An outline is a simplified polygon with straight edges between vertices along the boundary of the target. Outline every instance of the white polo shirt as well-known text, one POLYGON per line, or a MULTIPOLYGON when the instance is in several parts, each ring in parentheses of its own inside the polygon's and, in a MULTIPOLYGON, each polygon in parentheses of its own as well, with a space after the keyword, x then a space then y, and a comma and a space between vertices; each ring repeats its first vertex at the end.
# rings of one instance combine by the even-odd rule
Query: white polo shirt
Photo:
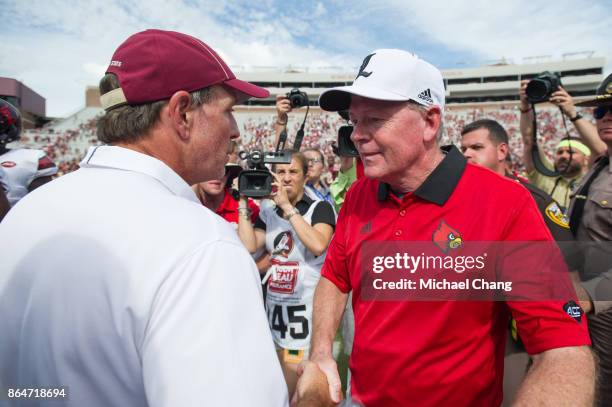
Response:
POLYGON ((103 146, 90 149, 79 170, 48 183, 29 194, 9 212, 0 227, 0 387, 68 386, 67 406, 284 406, 288 404, 287 391, 267 323, 262 300, 259 277, 254 263, 230 226, 218 216, 201 205, 189 185, 167 166, 153 157, 120 147, 103 146))

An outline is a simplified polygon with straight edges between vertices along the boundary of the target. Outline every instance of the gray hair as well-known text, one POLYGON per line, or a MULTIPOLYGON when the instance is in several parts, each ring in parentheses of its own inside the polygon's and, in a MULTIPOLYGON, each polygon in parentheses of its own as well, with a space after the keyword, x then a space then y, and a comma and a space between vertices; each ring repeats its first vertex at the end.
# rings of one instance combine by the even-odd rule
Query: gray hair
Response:
MULTIPOLYGON (((102 142, 108 144, 118 142, 134 142, 144 137, 154 125, 158 122, 161 109, 168 103, 168 99, 149 103, 131 106, 132 105, 125 105, 108 110, 98 121, 97 126, 97 138, 102 142)), ((190 93, 192 107, 196 108, 213 100, 214 98, 212 87, 208 87, 190 93)), ((99 85, 100 94, 103 95, 121 86, 116 75, 109 73, 102 78, 99 85)))
MULTIPOLYGON (((436 137, 436 141, 439 145, 441 143, 445 132, 443 120, 443 114, 441 110, 440 126, 437 132, 436 137)), ((423 116, 427 113, 428 109, 428 108, 418 103, 412 101, 408 101, 407 104, 408 105, 415 110, 420 112, 423 116)))

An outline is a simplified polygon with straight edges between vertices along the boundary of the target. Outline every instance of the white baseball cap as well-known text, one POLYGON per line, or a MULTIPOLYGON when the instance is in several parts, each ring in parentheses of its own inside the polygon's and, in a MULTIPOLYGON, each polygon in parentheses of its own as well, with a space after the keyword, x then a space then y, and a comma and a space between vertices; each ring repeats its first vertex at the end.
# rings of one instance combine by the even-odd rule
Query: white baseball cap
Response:
POLYGON ((445 100, 445 89, 441 72, 435 67, 412 53, 396 49, 379 49, 366 56, 352 85, 331 88, 322 92, 319 98, 319 104, 322 109, 328 111, 339 111, 349 109, 351 101, 351 94, 378 100, 397 101, 413 101, 424 106, 438 105, 443 111, 445 100))

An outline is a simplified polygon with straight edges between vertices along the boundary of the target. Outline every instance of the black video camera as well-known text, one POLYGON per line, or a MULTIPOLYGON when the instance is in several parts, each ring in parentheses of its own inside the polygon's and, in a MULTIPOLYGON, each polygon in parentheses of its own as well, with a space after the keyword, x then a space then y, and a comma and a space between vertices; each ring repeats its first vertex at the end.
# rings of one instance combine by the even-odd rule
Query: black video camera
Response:
POLYGON ((559 89, 561 82, 560 77, 555 73, 545 71, 533 79, 527 84, 526 91, 526 95, 529 102, 533 104, 544 102, 548 101, 552 93, 559 89))
POLYGON ((267 152, 265 153, 259 150, 255 150, 249 153, 243 150, 239 154, 240 158, 247 161, 248 169, 241 172, 238 179, 238 191, 243 195, 252 198, 262 198, 268 196, 272 193, 272 183, 274 178, 264 164, 291 164, 291 153, 287 151, 267 152))
POLYGON ((285 95, 289 100, 292 108, 298 108, 304 106, 308 106, 309 104, 308 97, 306 93, 301 91, 297 88, 293 88, 290 92, 285 95))

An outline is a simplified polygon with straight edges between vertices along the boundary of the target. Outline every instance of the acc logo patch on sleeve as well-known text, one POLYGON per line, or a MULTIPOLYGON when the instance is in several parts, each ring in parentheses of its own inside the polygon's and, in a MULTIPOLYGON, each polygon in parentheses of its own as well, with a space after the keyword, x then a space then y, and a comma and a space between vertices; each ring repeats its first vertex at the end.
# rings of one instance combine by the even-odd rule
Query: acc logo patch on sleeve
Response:
POLYGON ((552 202, 545 208, 545 215, 552 221, 556 224, 564 228, 569 229, 569 221, 567 216, 563 212, 559 206, 556 202, 552 202))
POLYGON ((581 307, 572 300, 569 300, 568 302, 563 305, 563 309, 567 314, 569 316, 575 320, 576 322, 580 323, 583 315, 583 311, 581 307))

